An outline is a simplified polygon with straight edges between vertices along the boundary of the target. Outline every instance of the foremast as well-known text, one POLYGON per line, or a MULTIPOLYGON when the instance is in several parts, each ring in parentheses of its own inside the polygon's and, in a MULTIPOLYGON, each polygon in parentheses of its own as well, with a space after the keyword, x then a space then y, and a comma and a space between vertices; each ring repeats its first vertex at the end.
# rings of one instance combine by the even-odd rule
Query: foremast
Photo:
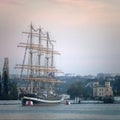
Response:
POLYGON ((57 69, 56 68, 54 65, 54 55, 60 55, 60 53, 59 52, 54 50, 54 47, 53 42, 55 42, 55 41, 50 39, 49 34, 48 32, 44 32, 40 27, 37 29, 34 28, 32 24, 30 26, 30 32, 24 32, 22 33, 27 34, 29 39, 27 43, 19 43, 18 47, 20 47, 25 48, 25 52, 24 57, 23 64, 18 64, 14 67, 21 70, 21 81, 22 79, 26 80, 30 80, 30 93, 33 93, 33 83, 34 81, 38 81, 48 83, 52 83, 52 89, 54 84, 55 83, 61 83, 61 81, 60 80, 56 80, 54 75, 56 74, 54 73, 61 73, 61 71, 57 69), (28 72, 28 76, 27 77, 22 75, 24 70, 26 70, 28 72), (26 58, 27 54, 28 51, 28 64, 25 63, 26 58), (34 60, 35 55, 37 59, 37 65, 35 62, 35 58, 34 60))

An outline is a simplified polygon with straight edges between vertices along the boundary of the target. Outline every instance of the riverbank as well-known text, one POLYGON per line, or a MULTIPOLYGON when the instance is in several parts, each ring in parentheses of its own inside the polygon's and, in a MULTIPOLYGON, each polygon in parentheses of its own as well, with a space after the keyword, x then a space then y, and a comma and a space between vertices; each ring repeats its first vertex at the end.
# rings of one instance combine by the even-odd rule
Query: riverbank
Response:
POLYGON ((14 105, 21 104, 21 100, 0 100, 0 105, 14 105))
POLYGON ((73 104, 69 105, 61 104, 49 106, 24 106, 24 107, 19 104, 14 105, 10 104, 12 105, 0 105, 0 120, 119 120, 120 116, 120 104, 73 104))

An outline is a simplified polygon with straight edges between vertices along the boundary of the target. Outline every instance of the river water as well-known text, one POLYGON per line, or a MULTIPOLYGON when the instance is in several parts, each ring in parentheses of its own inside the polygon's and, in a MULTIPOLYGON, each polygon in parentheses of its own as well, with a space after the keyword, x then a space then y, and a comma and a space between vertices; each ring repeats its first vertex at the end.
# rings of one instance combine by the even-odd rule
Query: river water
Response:
POLYGON ((21 104, 14 101, 4 103, 4 105, 3 106, 2 101, 0 101, 0 120, 120 120, 120 104, 73 104, 69 105, 61 104, 57 105, 41 106, 21 106, 21 104))

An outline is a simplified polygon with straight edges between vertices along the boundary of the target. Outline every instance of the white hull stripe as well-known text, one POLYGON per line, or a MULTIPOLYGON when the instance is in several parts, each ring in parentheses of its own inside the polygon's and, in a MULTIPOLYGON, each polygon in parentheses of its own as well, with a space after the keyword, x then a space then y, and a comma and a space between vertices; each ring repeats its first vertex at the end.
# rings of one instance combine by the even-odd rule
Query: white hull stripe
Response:
POLYGON ((62 98, 59 100, 46 100, 38 98, 26 97, 24 95, 24 99, 32 100, 45 103, 58 103, 63 101, 63 98, 62 98))

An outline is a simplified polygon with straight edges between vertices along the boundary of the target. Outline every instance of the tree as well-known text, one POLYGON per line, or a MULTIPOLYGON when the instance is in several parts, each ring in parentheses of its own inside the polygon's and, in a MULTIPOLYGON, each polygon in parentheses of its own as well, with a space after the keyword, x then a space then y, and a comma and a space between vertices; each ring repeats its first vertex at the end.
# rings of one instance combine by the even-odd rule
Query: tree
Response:
POLYGON ((8 58, 5 58, 4 61, 4 66, 3 67, 2 78, 0 73, 0 99, 5 100, 19 99, 18 98, 18 94, 17 85, 14 83, 10 81, 9 76, 9 62, 8 58))
POLYGON ((3 88, 2 85, 2 81, 0 81, 0 96, 1 94, 0 99, 5 100, 17 100, 18 99, 18 95, 17 84, 15 83, 10 81, 9 76, 6 71, 3 71, 3 77, 2 75, 3 83, 3 88))
POLYGON ((5 70, 3 73, 3 89, 4 95, 3 93, 3 98, 7 100, 8 98, 8 78, 9 80, 7 72, 5 70))
POLYGON ((73 99, 76 97, 86 97, 87 96, 87 92, 84 86, 81 82, 77 82, 72 84, 71 85, 67 91, 67 92, 71 97, 73 99))
POLYGON ((14 82, 10 82, 9 85, 9 90, 8 99, 11 100, 17 100, 18 99, 18 95, 17 84, 14 82))
POLYGON ((2 84, 1 73, 0 74, 0 100, 2 96, 2 84))
POLYGON ((114 94, 115 96, 119 96, 120 94, 120 76, 117 76, 116 75, 115 80, 113 84, 113 88, 114 94))

